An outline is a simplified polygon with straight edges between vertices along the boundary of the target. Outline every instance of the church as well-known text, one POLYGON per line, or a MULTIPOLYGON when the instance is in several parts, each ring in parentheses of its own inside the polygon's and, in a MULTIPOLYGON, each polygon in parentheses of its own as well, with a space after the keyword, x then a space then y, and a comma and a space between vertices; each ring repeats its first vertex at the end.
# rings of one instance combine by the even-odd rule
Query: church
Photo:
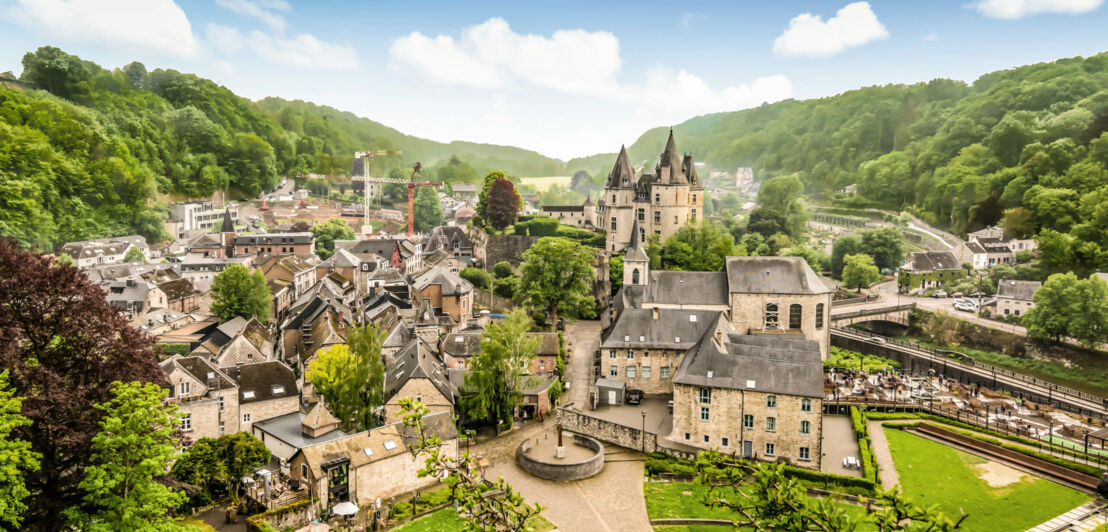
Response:
POLYGON ((626 249, 631 242, 633 223, 637 222, 642 240, 650 233, 659 235, 662 241, 676 233, 686 223, 697 222, 703 214, 704 192, 691 155, 679 155, 671 128, 666 144, 653 173, 636 176, 625 147, 622 147, 607 182, 604 194, 597 206, 600 228, 606 230, 606 249, 612 253, 626 249))

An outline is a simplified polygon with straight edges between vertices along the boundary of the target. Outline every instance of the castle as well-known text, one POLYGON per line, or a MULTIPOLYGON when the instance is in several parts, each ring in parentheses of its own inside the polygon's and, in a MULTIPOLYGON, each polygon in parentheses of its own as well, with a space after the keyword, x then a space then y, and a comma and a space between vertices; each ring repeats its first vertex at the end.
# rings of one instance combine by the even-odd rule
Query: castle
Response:
POLYGON ((658 234, 662 241, 677 232, 681 226, 689 222, 695 223, 702 212, 704 197, 703 190, 691 155, 679 156, 672 129, 653 174, 642 174, 637 180, 625 147, 622 147, 607 182, 604 195, 597 204, 597 217, 600 222, 600 228, 606 230, 606 249, 612 253, 626 249, 631 241, 633 223, 638 222, 640 239, 644 240, 649 233, 658 234))

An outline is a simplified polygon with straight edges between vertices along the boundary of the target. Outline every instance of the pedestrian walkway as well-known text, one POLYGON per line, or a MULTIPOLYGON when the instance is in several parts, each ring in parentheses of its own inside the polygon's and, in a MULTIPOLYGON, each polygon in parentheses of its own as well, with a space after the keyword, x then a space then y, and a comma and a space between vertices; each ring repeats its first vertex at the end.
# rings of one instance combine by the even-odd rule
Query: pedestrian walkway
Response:
POLYGON ((1071 510, 1035 527, 1031 528, 1026 532, 1051 532, 1063 530, 1067 532, 1074 531, 1091 531, 1102 525, 1108 523, 1108 517, 1105 513, 1108 507, 1103 500, 1095 500, 1071 510))
POLYGON ((875 457, 879 471, 879 475, 883 489, 887 490, 899 484, 899 478, 891 454, 888 442, 882 425, 883 421, 868 421, 867 428, 870 438, 870 442, 873 448, 875 457))

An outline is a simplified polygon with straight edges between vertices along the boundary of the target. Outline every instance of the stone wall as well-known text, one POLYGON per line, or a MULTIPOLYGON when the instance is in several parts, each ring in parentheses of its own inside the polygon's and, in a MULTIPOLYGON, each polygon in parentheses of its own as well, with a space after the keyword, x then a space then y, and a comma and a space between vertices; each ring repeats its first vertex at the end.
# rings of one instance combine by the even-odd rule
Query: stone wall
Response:
POLYGON ((640 429, 624 426, 605 420, 593 417, 578 411, 571 410, 569 405, 557 409, 557 420, 565 430, 584 434, 600 440, 630 449, 640 450, 645 449, 646 453, 658 450, 658 443, 656 435, 649 433, 645 433, 645 447, 643 443, 644 434, 640 429))
POLYGON ((408 398, 422 402, 430 410, 429 414, 446 411, 453 412, 453 403, 427 378, 420 378, 411 378, 391 397, 385 402, 385 423, 394 423, 402 421, 402 409, 399 403, 400 399, 408 398))
MULTIPOLYGON (((295 395, 239 405, 239 420, 241 421, 246 414, 250 413, 250 422, 242 421, 237 429, 246 432, 252 432, 252 427, 253 423, 269 419, 291 413, 299 410, 299 397, 295 395)), ((228 433, 234 432, 228 428, 228 433)), ((232 424, 228 422, 228 427, 232 424)))
POLYGON ((590 437, 574 433, 572 444, 594 451, 592 456, 585 460, 571 463, 563 463, 539 460, 528 454, 532 443, 526 438, 517 448, 516 454, 517 462, 522 469, 538 477, 553 480, 578 480, 588 478, 597 474, 604 468, 604 452, 603 445, 598 441, 590 437))
POLYGON ((541 237, 533 236, 507 235, 487 235, 483 245, 480 249, 475 240, 475 255, 481 260, 486 270, 491 272, 494 265, 499 262, 504 261, 511 263, 513 267, 518 267, 522 261, 522 254, 534 244, 541 237))
POLYGON ((806 339, 819 341, 822 359, 827 358, 830 341, 830 328, 831 294, 803 295, 736 294, 731 294, 731 323, 739 331, 744 334, 762 331, 765 320, 765 308, 767 303, 776 303, 778 307, 778 323, 782 329, 789 330, 790 305, 801 304, 800 332, 806 339), (817 327, 817 304, 823 304, 823 313, 821 326, 817 327))
POLYGON ((487 308, 492 313, 504 313, 516 307, 514 301, 508 298, 501 297, 487 291, 477 288, 473 288, 473 303, 475 308, 480 307, 487 308))
POLYGON ((682 361, 684 354, 684 350, 656 349, 601 349, 601 376, 608 379, 626 382, 628 389, 641 389, 647 395, 667 395, 672 393, 671 381, 682 361), (627 370, 628 366, 635 367, 635 378, 629 378, 627 370), (650 377, 643 378, 643 368, 649 368, 650 377), (611 372, 612 365, 616 367, 617 375, 613 376, 611 372), (634 354, 628 359, 628 351, 634 354))

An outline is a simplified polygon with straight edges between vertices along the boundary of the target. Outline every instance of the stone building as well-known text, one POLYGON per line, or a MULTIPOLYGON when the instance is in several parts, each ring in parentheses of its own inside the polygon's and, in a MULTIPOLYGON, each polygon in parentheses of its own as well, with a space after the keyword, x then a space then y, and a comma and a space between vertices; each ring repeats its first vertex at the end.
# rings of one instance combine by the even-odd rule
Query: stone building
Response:
POLYGON ((592 202, 590 194, 581 205, 543 205, 540 210, 541 214, 548 216, 557 220, 562 224, 584 229, 591 230, 600 227, 602 222, 598 216, 596 205, 592 202))
POLYGON ((234 256, 270 254, 274 255, 295 255, 306 256, 314 253, 314 234, 309 232, 300 233, 269 233, 245 235, 238 235, 234 237, 234 256))
POLYGON ((925 290, 937 288, 945 284, 954 282, 966 276, 966 271, 952 252, 946 251, 929 251, 908 253, 906 262, 897 273, 898 291, 906 292, 918 289, 925 290))
POLYGON ((624 250, 631 242, 633 222, 638 221, 641 239, 648 234, 658 234, 663 241, 677 232, 680 227, 689 222, 694 222, 703 217, 703 190, 691 155, 679 156, 672 129, 653 173, 636 176, 624 146, 620 151, 605 188, 603 211, 597 214, 601 221, 600 228, 607 231, 605 249, 614 252, 624 250))
POLYGON ((429 299, 433 308, 444 314, 448 314, 460 328, 465 328, 473 311, 473 285, 442 266, 430 268, 413 279, 411 286, 412 294, 411 301, 419 301, 425 298, 429 299))
POLYGON ((192 442, 201 438, 216 438, 224 434, 238 432, 238 385, 222 371, 202 357, 187 357, 183 358, 172 358, 161 363, 161 368, 170 384, 170 392, 167 400, 179 406, 182 415, 181 430, 192 442))
POLYGON ((295 374, 291 368, 279 361, 271 361, 224 368, 224 372, 237 383, 239 395, 238 400, 238 430, 252 432, 252 426, 254 422, 262 421, 294 412, 299 411, 300 397, 295 374))
POLYGON ((996 315, 1001 316, 1013 315, 1019 317, 1025 315, 1034 305, 1033 297, 1036 291, 1042 286, 1042 282, 1032 281, 1001 279, 998 283, 996 298, 996 315))
POLYGON ((386 359, 385 396, 385 422, 401 422, 399 399, 414 399, 421 402, 428 407, 431 413, 444 412, 452 413, 459 393, 456 387, 449 379, 445 363, 437 356, 435 345, 427 342, 416 334, 410 338, 405 346, 386 359))

